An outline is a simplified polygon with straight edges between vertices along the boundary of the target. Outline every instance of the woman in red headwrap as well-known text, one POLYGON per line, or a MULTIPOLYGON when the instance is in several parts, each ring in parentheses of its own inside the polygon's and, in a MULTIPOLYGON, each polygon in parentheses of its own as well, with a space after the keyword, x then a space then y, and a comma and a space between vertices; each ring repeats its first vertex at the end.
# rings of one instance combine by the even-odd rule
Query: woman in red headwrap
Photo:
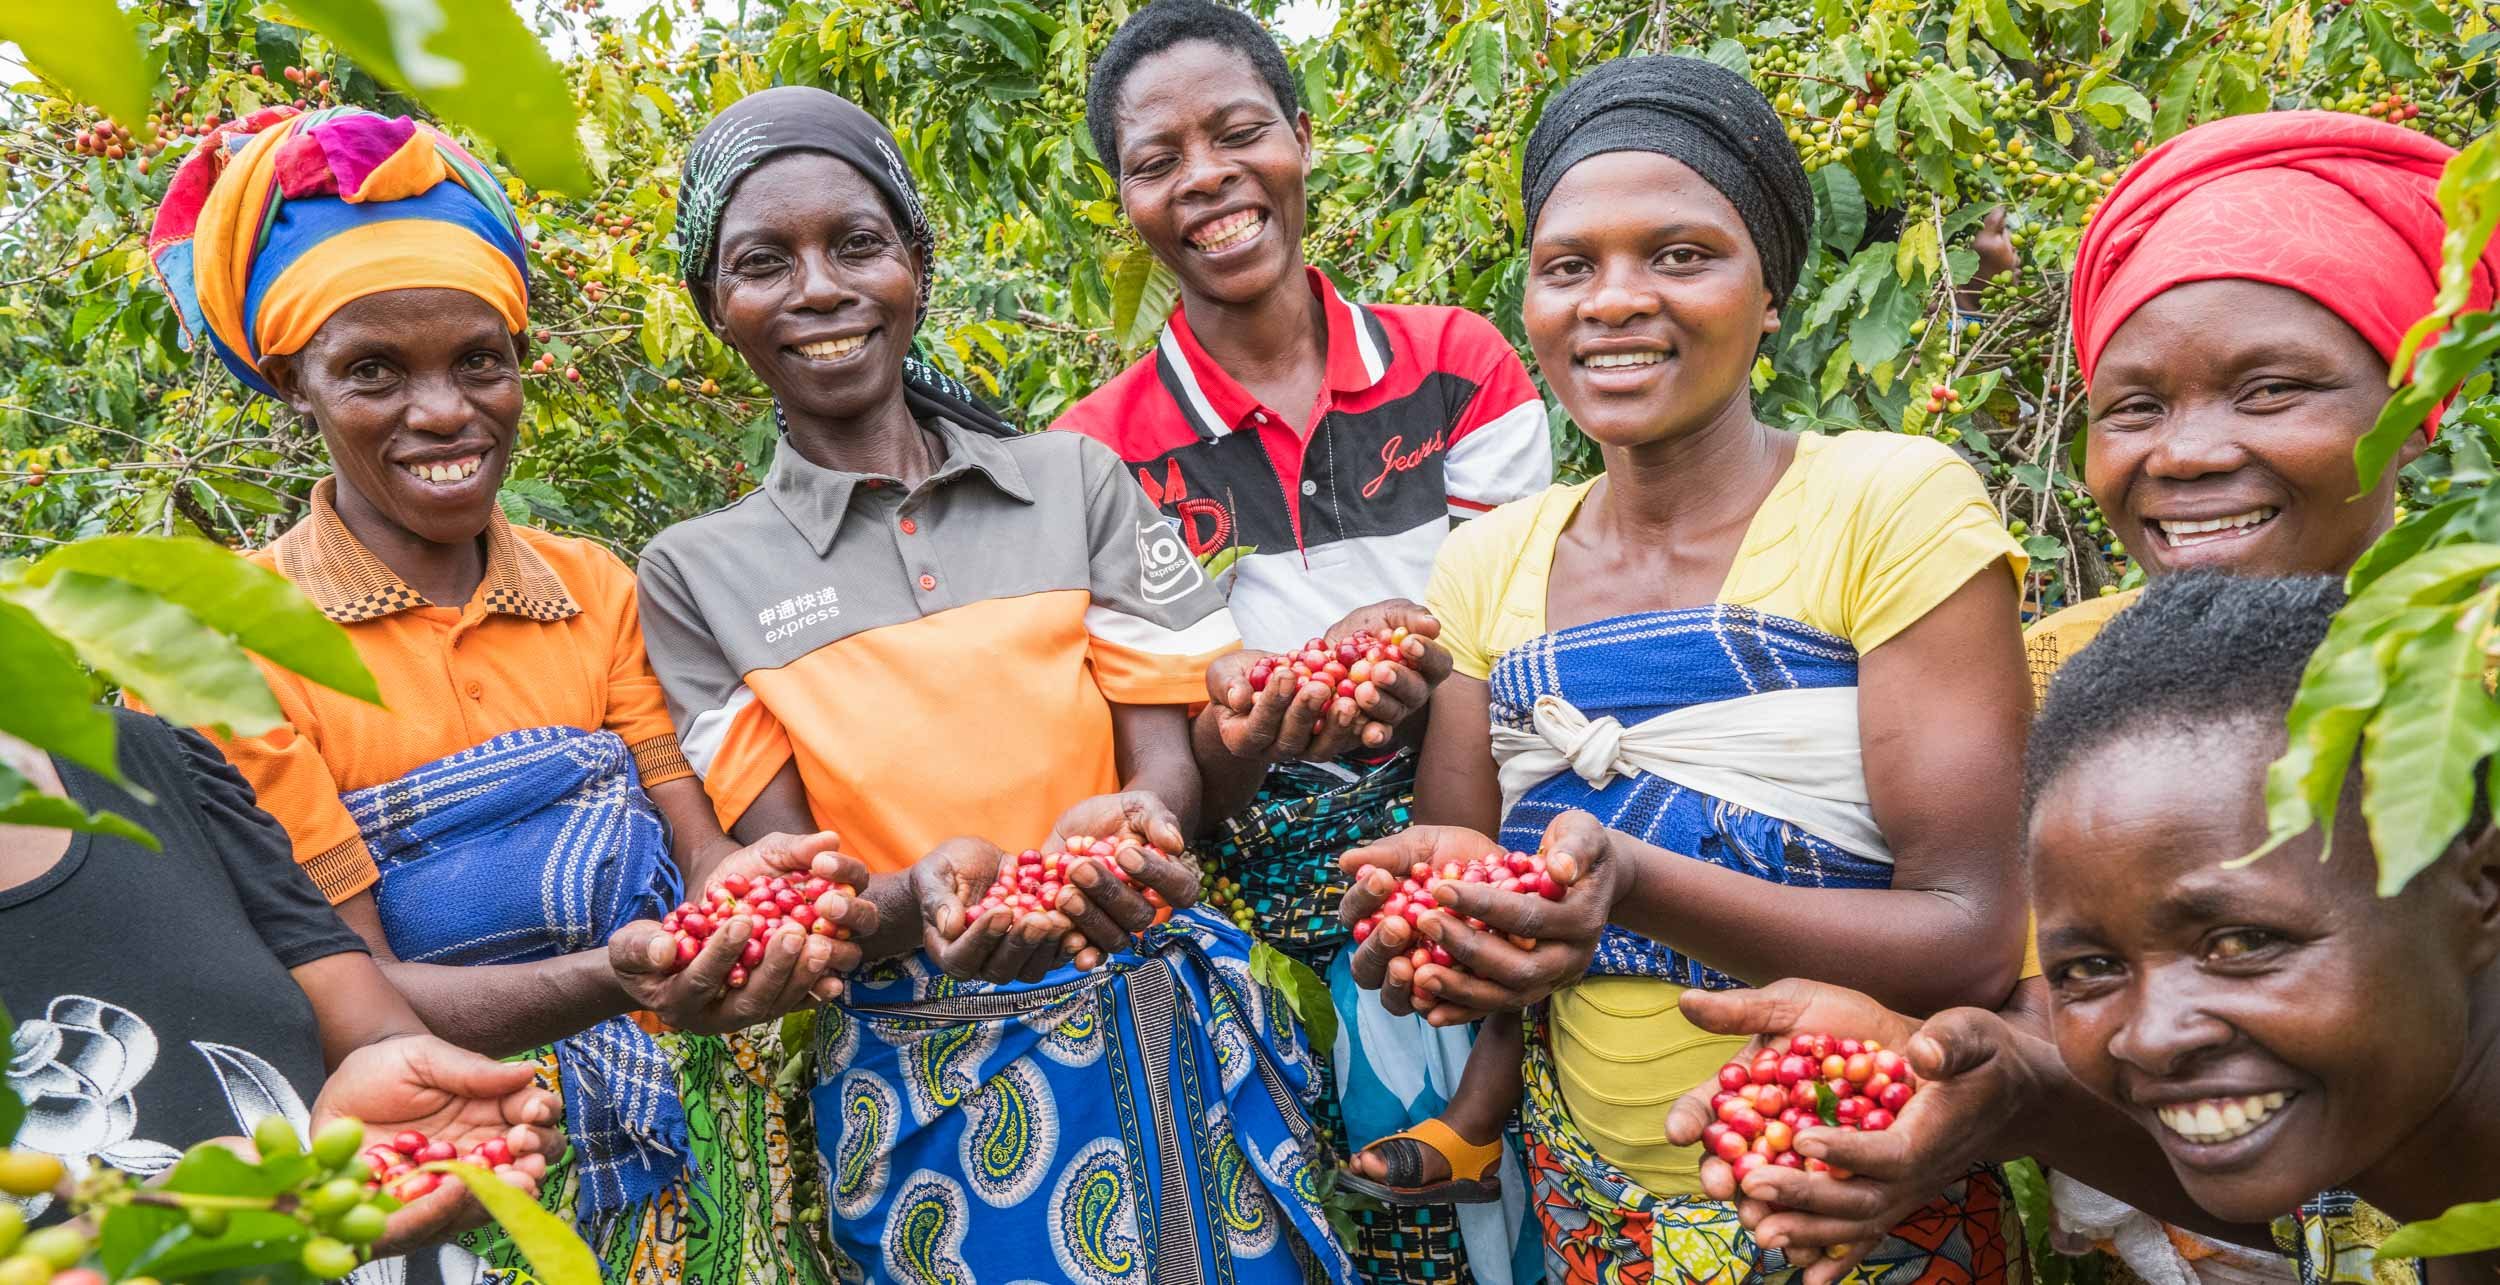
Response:
MULTIPOLYGON (((2089 395, 2086 483, 2119 537, 2156 580, 2190 568, 2264 576, 2342 574, 2394 521, 2394 468, 2361 495, 2352 453, 2389 398, 2389 363, 2406 328, 2432 309, 2444 230, 2434 190, 2451 150, 2421 134, 2356 116, 2287 111, 2228 119, 2192 130, 2155 149, 2130 169, 2095 215, 2072 276, 2073 331, 2089 395)), ((2048 1025, 2062 963, 2052 953, 1999 1014, 1956 1009, 1921 1027, 1843 989, 1790 979, 1758 992, 1692 993, 1684 1007, 1700 1026, 1725 1033, 1774 1035, 1797 1029, 1858 1029, 1905 1048, 1931 1084, 1888 1133, 1803 1133, 1799 1148, 1855 1173, 1851 1182, 1766 1166, 1745 1180, 1749 1223, 1764 1243, 1792 1247, 1861 1245, 1980 1160, 2027 1155, 2180 1223, 2258 1245, 2272 1244, 2266 1229, 2220 1225, 2187 1201, 2157 1143, 2135 1119, 2086 1094, 2061 1062, 2048 1025)), ((2292 1246, 2306 1282, 2372 1278, 2368 1230, 2386 1224, 2345 1197, 2326 1197, 2303 1211, 2292 1246)), ((2039 622, 2028 637, 2033 671, 2041 683, 2137 596, 2129 592, 2082 603, 2039 622)), ((1670 1121, 1671 1137, 1697 1136, 1707 1117, 1707 1099, 1687 1098, 1670 1121)), ((2500 286, 2500 253, 2475 269, 2470 304, 2485 307, 2500 286)), ((1825 1285, 1854 1261, 1845 1253, 1808 1271, 1808 1285, 1825 1285)), ((2437 427, 2434 417, 2399 455, 2399 465, 2419 455, 2437 427)), ((1734 1195, 1732 1173, 1706 1165, 1704 1185, 1734 1195)), ((2208 1251, 2144 1225, 2194 1258, 2208 1251)))

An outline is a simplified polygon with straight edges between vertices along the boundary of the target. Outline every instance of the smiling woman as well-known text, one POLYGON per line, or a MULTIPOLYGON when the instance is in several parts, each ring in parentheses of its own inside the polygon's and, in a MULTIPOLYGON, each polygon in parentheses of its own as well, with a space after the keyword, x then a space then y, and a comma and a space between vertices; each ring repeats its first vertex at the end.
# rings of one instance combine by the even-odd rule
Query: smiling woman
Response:
MULTIPOLYGON (((2394 520, 2395 468, 2360 495, 2352 450, 2389 398, 2388 362, 2409 323, 2431 308, 2443 228, 2433 190, 2451 150, 2416 132, 2356 116, 2322 112, 2273 112, 2219 121, 2188 132, 2148 154, 2121 178, 2079 251, 2072 306, 2078 363, 2090 391, 2085 481, 2116 533, 2153 578, 2196 567, 2252 575, 2342 574, 2394 520)), ((2048 677, 2136 596, 2125 592, 2076 605, 2036 623, 2026 636, 2035 683, 2044 690, 2048 677)), ((2500 250, 2487 255, 2469 285, 2479 301, 2500 285, 2500 250)), ((2406 443, 2399 464, 2427 448, 2435 421, 2406 443)))
MULTIPOLYGON (((2500 1129, 2487 1105, 2500 1083, 2500 847, 2485 800, 2437 861, 2394 896, 2380 898, 2356 769, 2330 834, 2313 830, 2254 863, 2238 859, 2266 843, 2266 767, 2284 747, 2284 714, 2342 596, 2336 577, 2258 578, 2189 573, 2158 582, 2052 683, 2027 762, 2027 854, 2053 1008, 2050 1030, 2066 1071, 2155 1139, 2188 1195, 2207 1211, 2238 1223, 2264 1223, 2339 1186, 2410 1222, 2500 1191, 2500 1129)), ((2409 1278, 2415 1265, 2380 1263, 2316 1234, 2316 1218, 2304 1207, 2298 1251, 2304 1280, 2409 1278)), ((2497 1255, 2458 1260, 2459 1280, 2489 1277, 2497 1255)))
POLYGON ((688 156, 680 261, 702 314, 773 392, 782 433, 765 486, 726 508, 669 528, 646 550, 641 571, 651 652, 686 748, 720 819, 741 834, 783 826, 833 826, 874 871, 880 929, 863 948, 889 965, 860 977, 850 998, 820 1013, 814 1140, 830 1166, 827 1220, 840 1253, 879 1277, 1108 1279, 1141 1259, 1253 1284, 1344 1276, 1344 1259, 1316 1198, 1308 1052, 1287 1008, 1251 976, 1246 936, 1195 907, 1199 875, 1181 852, 1200 791, 1184 718, 1209 662, 1239 645, 1224 604, 1108 449, 1070 433, 1019 434, 911 359, 935 238, 886 129, 845 98, 793 86, 750 95, 705 127, 688 156), (1017 910, 981 902, 1017 848, 1047 881, 1017 910))
MULTIPOLYGON (((1940 443, 1886 433, 1796 434, 1757 419, 1747 375, 1780 320, 1808 242, 1812 205, 1803 169, 1766 101, 1738 75, 1698 59, 1624 59, 1592 70, 1552 101, 1529 141, 1525 173, 1529 243, 1523 323, 1546 380, 1606 460, 1604 477, 1506 505, 1454 533, 1439 555, 1428 600, 1456 670, 1434 693, 1416 807, 1478 830, 1421 827, 1347 858, 1377 867, 1500 850, 1566 852, 1588 872, 1564 899, 1577 924, 1560 932, 1520 930, 1529 948, 1443 922, 1436 943, 1467 968, 1409 962, 1415 941, 1393 920, 1357 949, 1355 976, 1442 1023, 1490 1013, 1449 1120, 1462 1134, 1497 1129, 1518 1094, 1550 1279, 1613 1283, 1644 1267, 1682 1279, 1762 1280, 1792 1265, 1740 1233, 1738 1207, 1711 1197, 1696 1175, 1700 1152, 1665 1139, 1672 1089, 1705 1080, 1733 1048, 1683 1020, 1680 992, 1729 989, 1737 976, 1844 978, 1919 1010, 1997 1001, 2015 978, 2020 949, 2013 785, 1995 765, 2020 752, 2025 696, 2013 607, 2021 558, 1966 464, 1940 443)), ((2008 1270, 1998 1179, 1975 1170, 1928 1188, 1929 1207, 1873 1250, 1887 1280, 1993 1280, 2008 1270)), ((1380 906, 1394 882, 1375 868, 1348 898, 1349 920, 1380 906)))
MULTIPOLYGON (((685 968, 655 921, 685 882, 786 868, 856 885, 866 873, 830 853, 830 835, 740 848, 721 832, 677 744, 642 647, 632 573, 600 547, 509 524, 496 501, 522 421, 527 285, 521 236, 498 179, 432 128, 346 108, 311 114, 271 108, 215 133, 184 163, 150 240, 157 265, 187 324, 243 383, 279 398, 320 431, 335 470, 314 489, 310 515, 254 558, 276 568, 344 626, 388 705, 368 706, 263 666, 288 721, 270 734, 218 742, 282 825, 300 862, 436 1033, 497 1057, 529 1051, 548 1086, 561 1089, 572 1152, 545 1184, 545 1197, 599 1237, 611 1276, 728 1278, 756 1262, 775 1263, 774 1280, 823 1280, 821 1234, 796 1218, 788 1104, 769 1087, 780 1053, 772 1032, 719 1038, 830 992, 857 948, 794 928, 766 942, 737 920, 685 968), (673 1029, 655 1038, 626 1015, 647 1009, 673 1029), (545 886, 581 894, 550 902, 545 886)), ((831 896, 819 915, 864 933, 874 909, 831 896)), ((481 1245, 492 1260, 516 1259, 510 1245, 481 1245)))

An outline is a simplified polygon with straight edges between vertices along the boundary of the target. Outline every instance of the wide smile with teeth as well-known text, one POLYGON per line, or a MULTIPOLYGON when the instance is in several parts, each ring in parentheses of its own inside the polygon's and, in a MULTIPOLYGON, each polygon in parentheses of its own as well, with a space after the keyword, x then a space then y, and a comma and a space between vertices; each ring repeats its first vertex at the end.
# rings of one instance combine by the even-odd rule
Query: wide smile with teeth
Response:
POLYGON ((1258 235, 1266 223, 1266 215, 1254 210, 1247 210, 1225 217, 1195 231, 1189 239, 1193 246, 1203 252, 1214 253, 1244 243, 1258 235))
POLYGON ((813 360, 829 361, 842 359, 861 349, 869 339, 866 333, 794 346, 793 351, 813 360))
POLYGON ((2235 1098, 2216 1098, 2159 1107, 2155 1113, 2161 1125, 2172 1133, 2193 1144, 2212 1145, 2230 1141, 2248 1134, 2285 1105, 2291 1095, 2275 1092, 2235 1098))
POLYGON ((2276 508, 2262 506, 2240 514, 2220 518, 2199 520, 2176 520, 2152 519, 2151 523, 2171 547, 2177 548, 2243 536, 2273 518, 2277 512, 2276 508))
POLYGON ((1587 369, 1611 369, 1641 367, 1663 363, 1667 358, 1667 354, 1657 349, 1629 352, 1595 353, 1580 358, 1580 364, 1587 369))
POLYGON ((439 484, 455 483, 471 478, 482 466, 484 457, 480 455, 455 460, 414 463, 400 465, 404 470, 419 480, 439 484))

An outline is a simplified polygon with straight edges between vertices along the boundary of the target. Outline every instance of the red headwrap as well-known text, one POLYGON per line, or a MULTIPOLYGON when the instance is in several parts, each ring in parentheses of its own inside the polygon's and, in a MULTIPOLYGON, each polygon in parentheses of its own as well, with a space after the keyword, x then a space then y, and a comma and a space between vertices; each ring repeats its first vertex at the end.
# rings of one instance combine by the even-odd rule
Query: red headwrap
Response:
MULTIPOLYGON (((2141 305, 2176 285, 2214 279, 2248 279, 2296 290, 2332 310, 2391 362, 2404 332, 2433 308, 2444 231, 2435 188, 2452 149, 2418 132, 2355 115, 2318 111, 2283 111, 2231 117, 2192 129, 2155 148, 2129 168, 2094 214, 2080 246, 2071 284, 2073 329, 2080 372, 2088 384, 2108 340, 2141 305)), ((2489 305, 2500 285, 2500 242, 2476 269, 2470 306, 2489 305)))

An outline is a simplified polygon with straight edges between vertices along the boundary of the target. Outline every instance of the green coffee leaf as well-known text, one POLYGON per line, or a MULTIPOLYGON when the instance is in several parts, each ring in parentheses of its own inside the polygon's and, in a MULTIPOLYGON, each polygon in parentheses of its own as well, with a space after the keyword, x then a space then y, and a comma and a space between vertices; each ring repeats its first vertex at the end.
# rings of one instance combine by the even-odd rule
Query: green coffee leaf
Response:
MULTIPOLYGON (((95 684, 72 651, 29 611, 0 596, 0 691, 10 694, 0 705, 0 731, 115 780, 122 779, 115 752, 116 734, 111 712, 96 701, 95 684)), ((0 595, 10 592, 0 585, 0 595)))
POLYGON ((71 799, 38 790, 27 778, 5 766, 0 766, 0 825, 57 829, 114 836, 134 841, 153 850, 161 850, 161 845, 147 830, 131 820, 111 812, 90 813, 71 799))
POLYGON ((2465 315, 2441 335, 2437 343, 2420 352, 2408 379, 2387 402, 2374 426, 2355 444, 2354 455, 2360 484, 2357 495, 2373 491, 2386 468, 2397 458, 2406 442, 2422 430, 2432 411, 2485 362, 2500 352, 2500 314, 2486 311, 2465 315))
POLYGON ((207 627, 184 608, 132 583, 73 571, 57 571, 42 585, 20 585, 9 596, 106 676, 133 691, 162 717, 180 725, 212 725, 240 735, 258 734, 279 724, 284 717, 257 667, 232 639, 207 627))
POLYGON ((1170 314, 1178 293, 1178 279, 1141 244, 1125 251, 1112 270, 1112 329, 1124 351, 1135 351, 1154 341, 1170 314))
POLYGON ((508 1185, 482 1167, 455 1161, 426 1164, 425 1170, 445 1173, 461 1180, 470 1194, 502 1228, 528 1263, 531 1272, 542 1285, 600 1285, 599 1265, 573 1228, 540 1205, 535 1197, 508 1185))
POLYGON ((0 6, 0 40, 15 43, 29 65, 59 83, 74 96, 105 111, 111 118, 143 139, 149 136, 147 119, 156 84, 134 25, 114 0, 39 0, 0 6))
POLYGON ((509 0, 285 0, 286 8, 329 39, 355 63, 408 92, 431 111, 490 142, 523 180, 542 190, 580 194, 594 186, 579 138, 579 118, 570 88, 549 53, 509 0))
POLYGON ((1815 1112, 1824 1127, 1838 1127, 1837 1107, 1839 1099, 1826 1081, 1818 1079, 1814 1082, 1815 1112))
POLYGON ((108 535, 82 540, 51 551, 28 568, 27 583, 41 585, 62 571, 76 571, 133 584, 187 610, 193 617, 275 664, 323 686, 379 706, 380 691, 343 628, 330 620, 298 589, 278 573, 205 540, 137 535, 108 535))
POLYGON ((1982 0, 1979 11, 1979 25, 1985 38, 2002 53, 2012 57, 2028 60, 2034 57, 2034 51, 2028 38, 2016 21, 2007 0, 1982 0))
POLYGON ((2492 623, 2495 600, 2489 592, 2404 645, 2397 655, 2397 669, 2380 712, 2373 717, 2361 754, 2365 781, 2364 808, 2379 868, 2379 895, 2394 896, 2417 873, 2438 859, 2467 821, 2472 799, 2469 783, 2482 760, 2500 748, 2500 704, 2485 689, 2483 636, 2492 623))
POLYGON ((2447 1257, 2485 1252, 2500 1247, 2500 1200, 2458 1204, 2433 1219, 2401 1225, 2375 1251, 2393 1260, 2447 1257))
POLYGON ((1254 943, 1251 954, 1251 976, 1280 996, 1306 1031, 1313 1052, 1325 1057, 1333 1048, 1339 1025, 1334 1000, 1325 981, 1307 966, 1264 943, 1254 943))
POLYGON ((2466 537, 2459 520, 2482 500, 2480 495, 2452 498, 2432 508, 2408 515, 2364 552, 2347 578, 2347 593, 2358 594, 2377 581, 2387 571, 2426 549, 2466 537))

